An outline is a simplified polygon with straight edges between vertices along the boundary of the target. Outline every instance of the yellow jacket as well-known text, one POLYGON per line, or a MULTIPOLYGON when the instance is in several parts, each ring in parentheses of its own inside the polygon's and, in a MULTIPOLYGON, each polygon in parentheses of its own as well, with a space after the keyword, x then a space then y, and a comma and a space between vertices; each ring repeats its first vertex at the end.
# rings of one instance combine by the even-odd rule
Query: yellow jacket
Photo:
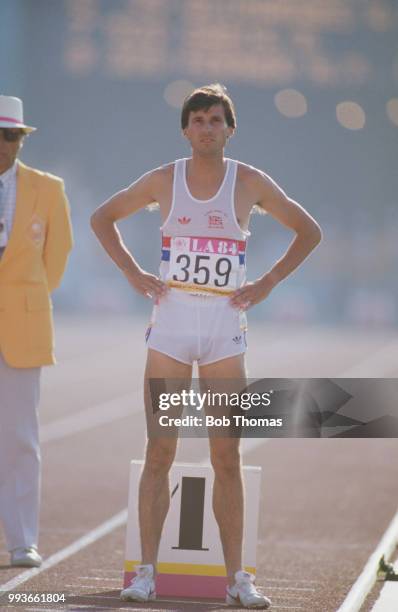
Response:
POLYGON ((62 179, 26 166, 18 161, 17 176, 17 195, 14 221, 8 244, 0 260, 0 350, 7 364, 18 369, 54 364, 52 306, 50 294, 60 283, 72 245, 72 233, 69 208, 62 179))

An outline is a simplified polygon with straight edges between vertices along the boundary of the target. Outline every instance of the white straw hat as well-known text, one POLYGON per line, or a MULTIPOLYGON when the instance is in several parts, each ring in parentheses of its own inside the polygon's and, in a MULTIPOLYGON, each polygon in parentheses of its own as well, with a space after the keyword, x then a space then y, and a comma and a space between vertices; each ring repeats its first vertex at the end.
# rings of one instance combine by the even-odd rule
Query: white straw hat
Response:
POLYGON ((35 131, 35 127, 25 125, 23 119, 23 104, 21 99, 12 96, 0 95, 0 128, 18 128, 22 129, 27 133, 35 131))

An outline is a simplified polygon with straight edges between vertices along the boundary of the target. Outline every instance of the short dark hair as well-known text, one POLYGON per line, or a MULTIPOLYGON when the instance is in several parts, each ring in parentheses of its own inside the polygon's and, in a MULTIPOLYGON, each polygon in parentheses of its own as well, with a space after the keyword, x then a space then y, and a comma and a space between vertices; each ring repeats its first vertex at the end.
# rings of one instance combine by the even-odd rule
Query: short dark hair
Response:
POLYGON ((183 103, 181 114, 181 126, 183 130, 187 127, 189 120, 189 115, 191 111, 203 110, 207 111, 211 106, 221 104, 223 105, 226 121, 228 126, 234 128, 236 127, 236 116, 233 103, 224 86, 218 83, 207 85, 196 89, 186 97, 183 103))

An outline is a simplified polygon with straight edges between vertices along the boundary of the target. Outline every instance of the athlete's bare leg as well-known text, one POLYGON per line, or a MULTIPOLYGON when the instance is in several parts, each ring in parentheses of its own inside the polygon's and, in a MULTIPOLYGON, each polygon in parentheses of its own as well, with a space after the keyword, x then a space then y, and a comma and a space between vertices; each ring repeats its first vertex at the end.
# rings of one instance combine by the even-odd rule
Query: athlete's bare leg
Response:
MULTIPOLYGON (((243 524, 244 514, 244 499, 239 446, 241 438, 223 437, 209 437, 211 460, 215 475, 213 494, 213 510, 219 527, 229 585, 232 586, 235 582, 234 576, 236 572, 242 569, 243 524)), ((211 379, 231 378, 238 380, 245 380, 246 374, 244 355, 224 359, 212 364, 201 366, 199 370, 200 378, 211 379)))
MULTIPOLYGON (((144 467, 140 480, 139 493, 139 517, 142 559, 142 564, 152 564, 156 574, 156 565, 159 546, 163 526, 169 507, 170 499, 168 474, 176 453, 177 437, 154 437, 148 439, 144 467)), ((149 348, 147 358, 144 385, 144 396, 147 419, 152 415, 152 404, 149 383, 149 379, 153 378, 164 379, 182 379, 182 386, 186 380, 190 382, 192 374, 192 366, 184 364, 164 354, 149 348)))

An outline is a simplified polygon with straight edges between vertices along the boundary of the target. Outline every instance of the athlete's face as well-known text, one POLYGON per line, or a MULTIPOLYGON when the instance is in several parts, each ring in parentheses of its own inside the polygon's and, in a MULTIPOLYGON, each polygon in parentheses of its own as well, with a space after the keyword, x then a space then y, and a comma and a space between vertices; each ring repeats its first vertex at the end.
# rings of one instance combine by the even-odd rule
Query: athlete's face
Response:
POLYGON ((188 124, 183 132, 189 141, 193 150, 204 155, 213 155, 222 151, 229 137, 233 135, 234 129, 228 126, 226 121, 224 109, 222 104, 212 105, 208 110, 191 111, 189 115, 188 124))

